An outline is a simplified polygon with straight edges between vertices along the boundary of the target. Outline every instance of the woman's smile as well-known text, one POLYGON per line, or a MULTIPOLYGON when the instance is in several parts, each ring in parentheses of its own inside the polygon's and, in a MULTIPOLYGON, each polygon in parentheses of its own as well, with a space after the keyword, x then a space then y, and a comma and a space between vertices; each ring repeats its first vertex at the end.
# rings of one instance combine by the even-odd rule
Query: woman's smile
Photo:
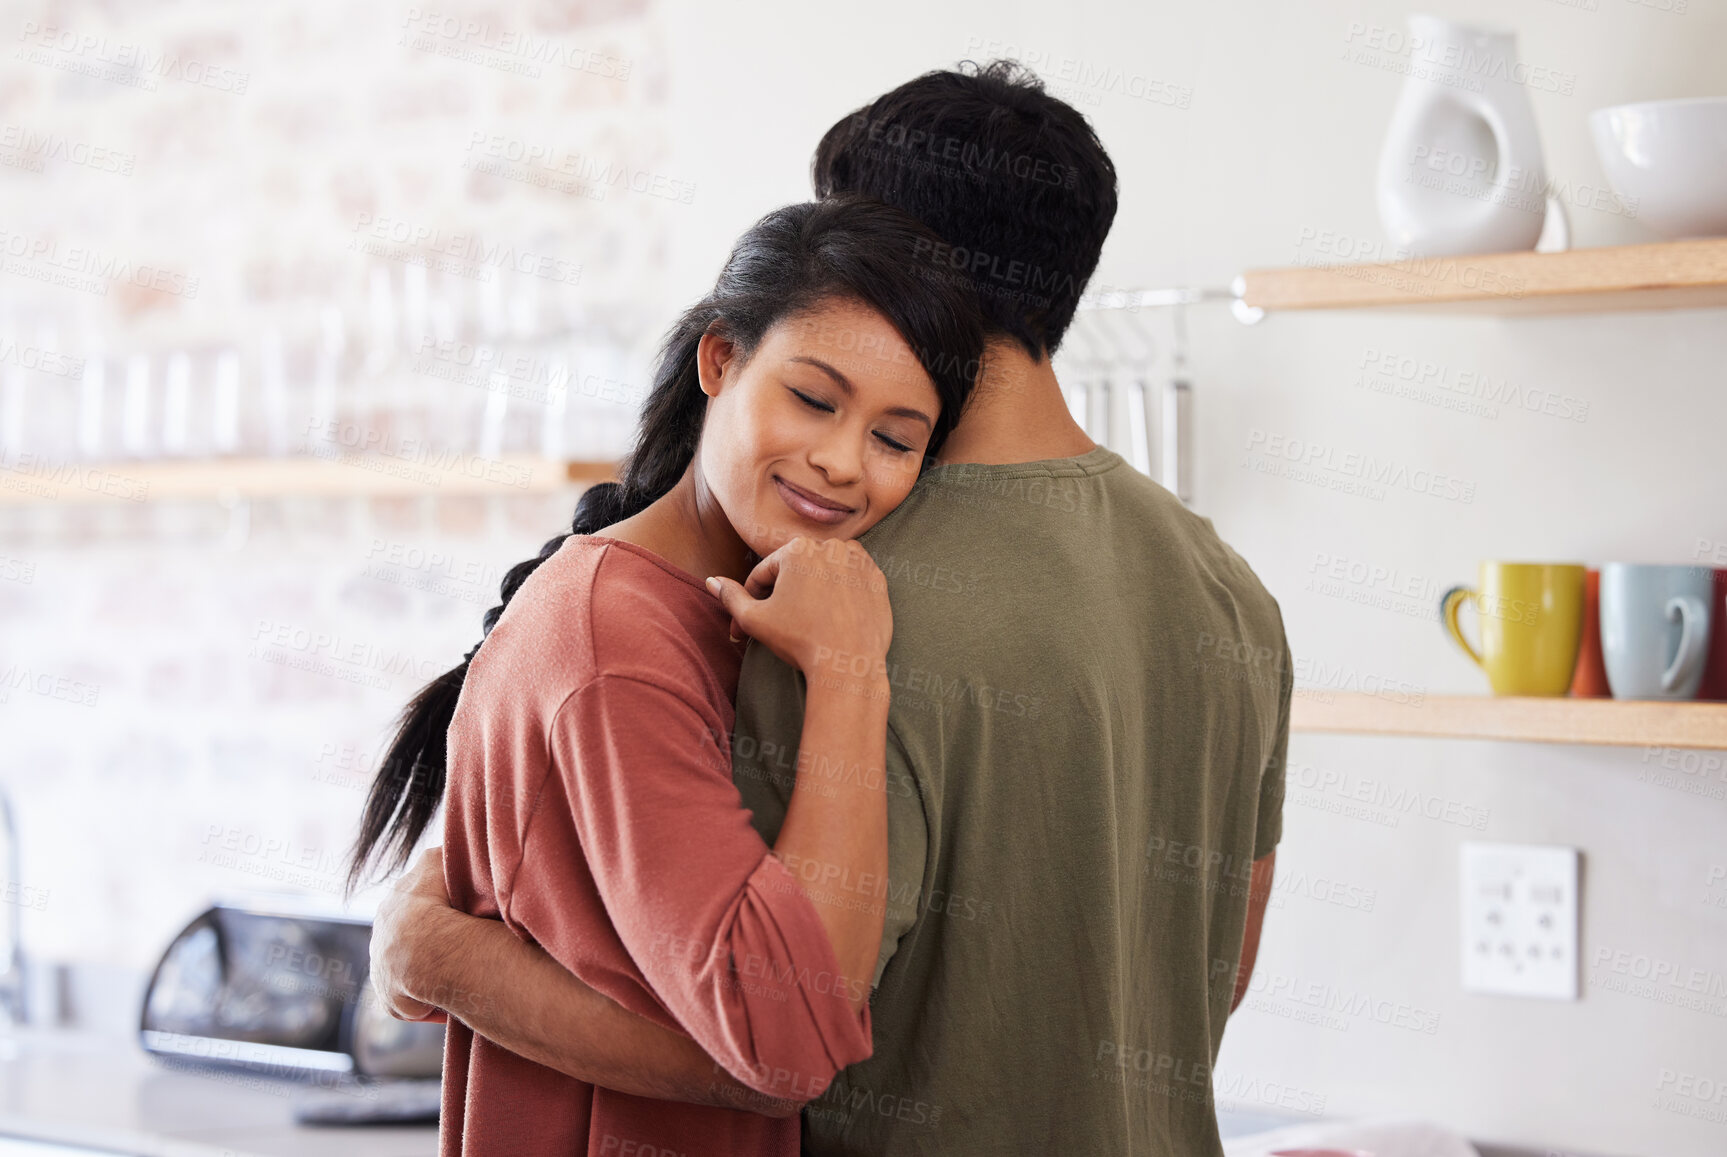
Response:
POLYGON ((803 518, 824 526, 834 526, 847 520, 856 512, 856 508, 824 497, 804 488, 799 487, 776 474, 771 476, 781 499, 788 508, 803 518))

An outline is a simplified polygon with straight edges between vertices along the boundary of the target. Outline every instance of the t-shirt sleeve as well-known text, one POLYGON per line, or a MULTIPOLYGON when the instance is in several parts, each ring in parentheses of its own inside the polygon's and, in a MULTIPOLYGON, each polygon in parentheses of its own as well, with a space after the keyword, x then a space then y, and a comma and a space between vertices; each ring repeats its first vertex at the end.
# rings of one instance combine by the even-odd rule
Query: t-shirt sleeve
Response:
POLYGON ((1254 859, 1259 860, 1274 851, 1281 838, 1283 805, 1285 796, 1287 754, 1293 686, 1293 662, 1286 643, 1283 650, 1279 697, 1278 720, 1269 758, 1262 772, 1254 845, 1254 859))
MULTIPOLYGON (((802 674, 754 641, 747 650, 740 674, 732 748, 733 777, 757 831, 770 846, 777 839, 795 783, 796 758, 801 742, 806 686, 802 674)), ((914 925, 920 910, 928 843, 920 783, 899 736, 890 725, 886 746, 889 837, 889 866, 882 945, 872 983, 877 985, 902 936, 914 925)))
MULTIPOLYGON (((560 709, 552 724, 552 756, 564 779, 578 837, 607 913, 622 943, 660 1001, 702 1048, 739 1080, 767 1095, 805 1101, 820 1093, 839 1069, 871 1055, 869 1010, 854 1012, 825 928, 802 887, 753 830, 729 775, 730 763, 715 721, 683 695, 641 679, 604 675, 575 692, 560 709)), ((580 942, 583 927, 528 928, 554 956, 580 942)), ((555 905, 540 912, 542 922, 558 923, 555 905)))

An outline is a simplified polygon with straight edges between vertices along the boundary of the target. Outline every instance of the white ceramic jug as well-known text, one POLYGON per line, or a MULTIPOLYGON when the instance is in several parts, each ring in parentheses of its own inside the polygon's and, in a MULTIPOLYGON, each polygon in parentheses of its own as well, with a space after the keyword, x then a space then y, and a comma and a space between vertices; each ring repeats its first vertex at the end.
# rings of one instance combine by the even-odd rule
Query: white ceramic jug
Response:
POLYGON ((1456 255, 1533 249, 1545 219, 1547 181, 1524 72, 1517 63, 1515 35, 1463 25, 1431 15, 1413 15, 1408 20, 1411 42, 1409 69, 1380 155, 1377 199, 1381 221, 1394 246, 1407 252, 1428 255, 1456 255))

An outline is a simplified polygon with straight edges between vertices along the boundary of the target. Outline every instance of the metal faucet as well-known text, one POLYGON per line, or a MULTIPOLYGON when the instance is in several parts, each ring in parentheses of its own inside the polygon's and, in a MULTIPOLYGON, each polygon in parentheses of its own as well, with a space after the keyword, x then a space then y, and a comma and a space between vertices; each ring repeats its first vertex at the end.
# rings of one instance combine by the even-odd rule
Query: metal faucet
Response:
POLYGON ((9 794, 0 785, 0 840, 4 840, 4 862, 6 886, 13 894, 9 896, 0 896, 0 905, 6 909, 4 951, 0 953, 5 968, 0 974, 0 1005, 14 1026, 28 1023, 27 974, 21 934, 20 856, 14 812, 9 794))

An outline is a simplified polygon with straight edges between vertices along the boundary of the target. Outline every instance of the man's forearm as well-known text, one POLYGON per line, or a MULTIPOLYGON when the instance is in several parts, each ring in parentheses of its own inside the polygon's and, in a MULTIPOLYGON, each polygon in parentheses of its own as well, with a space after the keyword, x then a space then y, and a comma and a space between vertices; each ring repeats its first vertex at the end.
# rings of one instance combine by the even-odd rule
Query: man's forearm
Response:
POLYGON ((789 1116, 802 1106, 765 1097, 723 1071, 691 1038, 634 1014, 581 981, 538 946, 520 940, 501 922, 446 909, 424 920, 405 982, 409 996, 444 1010, 482 1036, 520 1056, 586 1082, 633 1095, 752 1111, 772 1116, 789 1116))

